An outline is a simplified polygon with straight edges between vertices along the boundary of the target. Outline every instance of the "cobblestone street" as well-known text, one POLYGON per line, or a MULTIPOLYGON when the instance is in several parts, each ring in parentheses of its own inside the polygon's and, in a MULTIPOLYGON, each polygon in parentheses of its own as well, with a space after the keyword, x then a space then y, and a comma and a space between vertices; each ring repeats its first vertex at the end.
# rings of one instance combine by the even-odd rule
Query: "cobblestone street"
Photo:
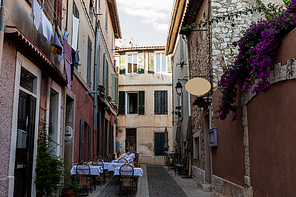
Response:
MULTIPOLYGON (((173 170, 168 170, 166 166, 155 164, 141 164, 141 168, 143 169, 144 173, 142 177, 139 177, 138 184, 138 189, 133 196, 140 197, 196 197, 194 196, 203 197, 211 197, 216 196, 211 192, 204 192, 197 188, 197 182, 193 179, 184 179, 179 175, 175 175, 173 170)), ((119 184, 116 176, 111 179, 107 178, 106 184, 102 186, 97 186, 97 189, 88 195, 90 197, 113 197, 119 196, 119 184)), ((132 196, 129 192, 122 195, 123 196, 128 197, 132 196)), ((79 197, 84 196, 87 194, 80 193, 79 197)))

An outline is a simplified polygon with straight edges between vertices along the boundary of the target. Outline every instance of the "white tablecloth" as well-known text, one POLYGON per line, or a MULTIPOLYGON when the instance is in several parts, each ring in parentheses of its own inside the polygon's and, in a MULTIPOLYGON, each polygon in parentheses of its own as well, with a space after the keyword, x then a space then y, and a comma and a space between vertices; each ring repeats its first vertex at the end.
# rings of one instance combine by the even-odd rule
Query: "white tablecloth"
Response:
MULTIPOLYGON (((103 170, 102 166, 90 166, 90 171, 91 175, 101 175, 99 174, 103 172, 103 170)), ((77 174, 76 173, 76 165, 72 167, 70 171, 71 173, 71 175, 77 174)))
POLYGON ((121 167, 121 166, 125 164, 123 163, 116 163, 108 162, 104 162, 104 169, 107 169, 109 171, 115 171, 113 170, 117 167, 121 167))
MULTIPOLYGON (((143 176, 143 170, 144 169, 140 168, 135 167, 134 170, 134 176, 143 176)), ((114 175, 119 175, 119 171, 120 167, 116 167, 114 170, 114 175)))

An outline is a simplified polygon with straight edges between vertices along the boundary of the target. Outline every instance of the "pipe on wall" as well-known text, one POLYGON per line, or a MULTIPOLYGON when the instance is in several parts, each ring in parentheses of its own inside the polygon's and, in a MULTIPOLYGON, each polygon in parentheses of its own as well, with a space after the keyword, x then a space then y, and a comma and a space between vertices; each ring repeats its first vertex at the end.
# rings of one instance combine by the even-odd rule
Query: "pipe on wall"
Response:
POLYGON ((1 72, 2 58, 3 50, 4 36, 5 22, 5 18, 6 4, 6 0, 1 0, 0 17, 0 74, 1 72))

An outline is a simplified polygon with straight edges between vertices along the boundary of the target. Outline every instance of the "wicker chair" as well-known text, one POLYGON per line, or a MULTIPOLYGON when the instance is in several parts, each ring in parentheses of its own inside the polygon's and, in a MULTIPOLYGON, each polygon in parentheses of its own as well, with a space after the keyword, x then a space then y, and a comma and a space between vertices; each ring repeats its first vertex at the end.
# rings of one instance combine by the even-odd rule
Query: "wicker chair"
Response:
POLYGON ((134 171, 133 166, 132 166, 128 164, 125 164, 121 166, 119 170, 119 174, 120 188, 120 197, 121 197, 124 189, 129 188, 130 188, 132 196, 133 197, 133 186, 134 180, 133 182, 134 175, 134 171))
POLYGON ((178 175, 180 175, 181 171, 184 173, 185 171, 186 161, 187 157, 186 155, 182 155, 180 162, 181 163, 176 163, 174 164, 175 168, 174 167, 175 174, 176 176, 176 171, 178 171, 178 175))
POLYGON ((104 164, 103 160, 98 160, 97 162, 99 167, 100 166, 101 166, 103 170, 103 171, 100 175, 96 175, 98 176, 96 177, 98 181, 99 181, 101 186, 102 186, 102 181, 105 185, 106 181, 106 176, 104 168, 104 164))
POLYGON ((78 184, 83 186, 81 187, 86 189, 87 195, 88 195, 89 188, 92 193, 92 179, 90 170, 90 166, 85 162, 81 162, 83 163, 79 163, 76 167, 76 173, 78 176, 78 184))
POLYGON ((119 160, 118 158, 118 163, 128 163, 126 159, 124 158, 120 158, 119 160))
MULTIPOLYGON (((133 179, 134 182, 133 183, 134 190, 137 190, 137 186, 138 176, 134 176, 133 179)), ((132 161, 127 164, 134 166, 132 167, 137 168, 139 167, 139 165, 136 161, 132 161)))

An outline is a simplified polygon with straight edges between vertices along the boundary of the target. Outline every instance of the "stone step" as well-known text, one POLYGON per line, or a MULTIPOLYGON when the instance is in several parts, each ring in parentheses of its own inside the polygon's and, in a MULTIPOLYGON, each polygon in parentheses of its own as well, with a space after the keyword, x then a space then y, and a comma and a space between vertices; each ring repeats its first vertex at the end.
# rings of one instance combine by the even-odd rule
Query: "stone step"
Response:
POLYGON ((197 188, 205 192, 211 192, 212 190, 212 185, 208 183, 199 181, 198 179, 197 182, 197 188))

